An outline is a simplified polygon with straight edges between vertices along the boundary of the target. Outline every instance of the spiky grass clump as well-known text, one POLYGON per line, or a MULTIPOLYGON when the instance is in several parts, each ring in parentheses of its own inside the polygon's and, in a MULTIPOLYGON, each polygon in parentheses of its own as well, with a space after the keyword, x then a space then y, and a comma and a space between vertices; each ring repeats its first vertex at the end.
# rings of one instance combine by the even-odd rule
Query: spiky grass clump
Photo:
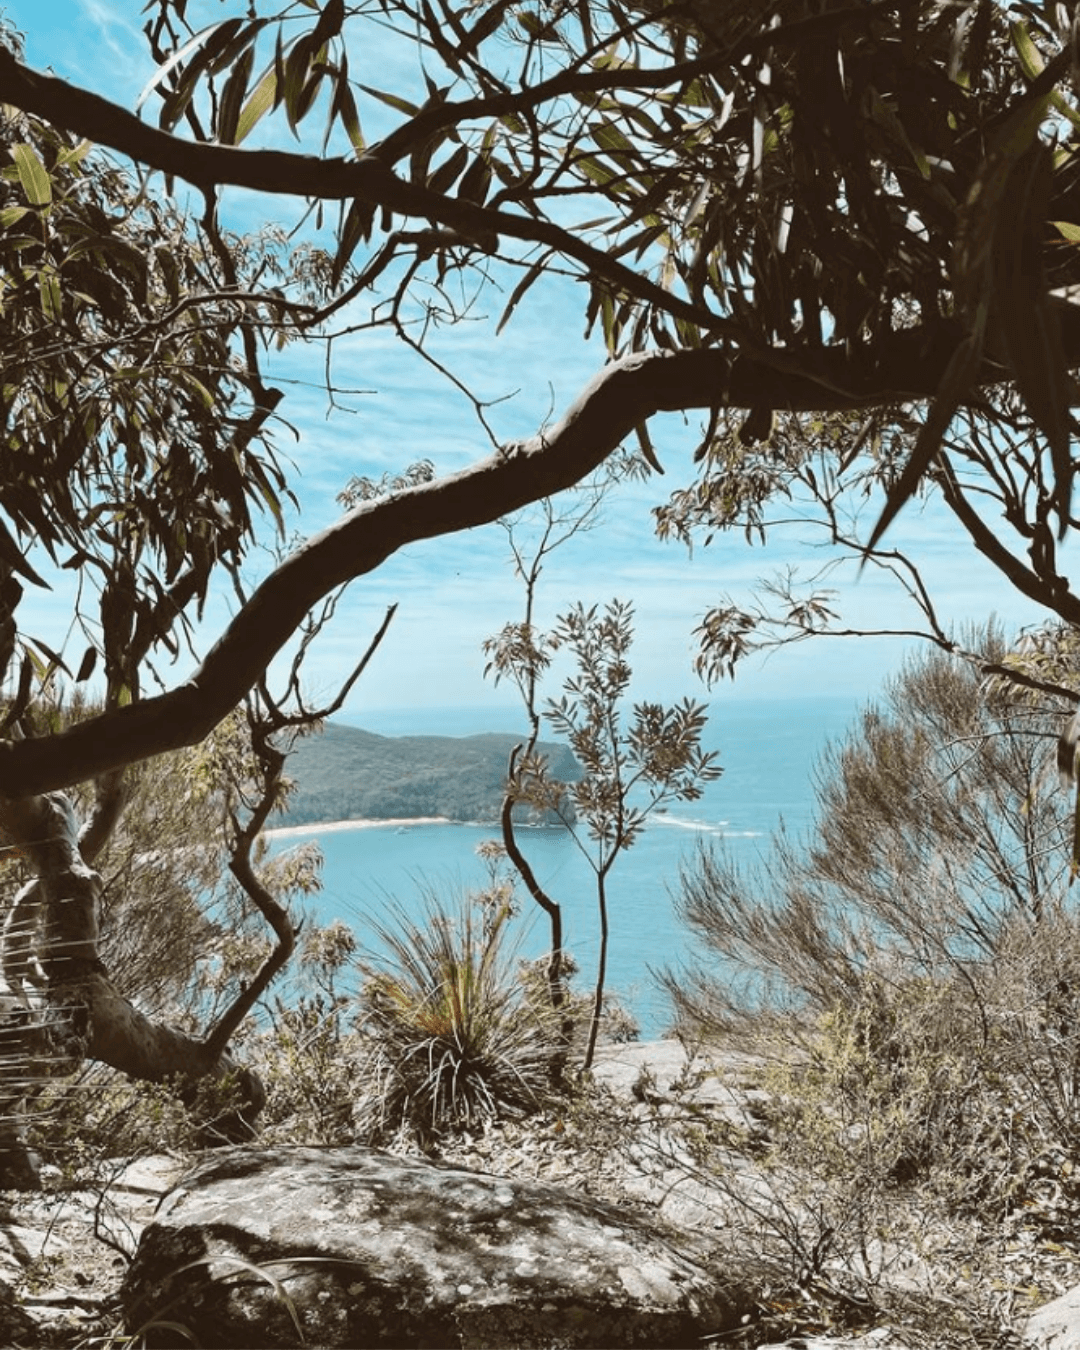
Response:
POLYGON ((358 963, 362 980, 359 997, 372 1081, 364 1114, 369 1134, 380 1138, 406 1128, 428 1141, 441 1132, 475 1127, 504 1115, 523 1115, 541 1106, 550 1096, 551 1063, 558 1046, 556 1020, 519 974, 518 942, 509 935, 510 907, 484 912, 466 895, 450 908, 429 894, 421 923, 396 910, 391 924, 375 927, 386 955, 358 963))

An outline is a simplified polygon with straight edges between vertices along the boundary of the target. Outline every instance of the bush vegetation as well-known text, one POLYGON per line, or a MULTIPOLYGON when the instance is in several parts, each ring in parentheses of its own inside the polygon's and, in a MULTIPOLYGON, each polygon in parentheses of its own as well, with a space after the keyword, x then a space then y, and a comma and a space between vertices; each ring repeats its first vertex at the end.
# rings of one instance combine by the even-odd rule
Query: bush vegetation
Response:
MULTIPOLYGON (((1070 888, 1072 822, 1048 770, 1066 710, 985 682, 970 664, 937 655, 910 662, 819 766, 815 827, 802 841, 783 834, 757 871, 739 871, 720 850, 703 851, 684 874, 678 909, 702 943, 695 968, 666 975, 686 1042, 754 1052, 763 1100, 743 1128, 694 1112, 667 1116, 644 1090, 636 1107, 620 1105, 552 1066, 565 1059, 567 1016, 575 1023, 574 1052, 584 1049, 592 997, 574 994, 553 1010, 544 963, 520 960, 513 875, 498 844, 487 845, 488 885, 450 900, 432 889, 376 927, 382 955, 365 954, 343 921, 304 926, 293 971, 237 1036, 268 1090, 263 1138, 278 1142, 336 1145, 365 1142, 456 1157, 462 1141, 534 1115, 584 1158, 678 1139, 680 1165, 726 1198, 730 1229, 786 1275, 771 1306, 807 1310, 878 1307, 898 1262, 936 1258, 961 1232, 970 1250, 1023 1224, 1049 1243, 1076 1236, 1080 1131, 1080 926, 1070 888)), ((49 1124, 33 1140, 70 1180, 107 1176, 117 1156, 195 1147, 190 1118, 162 1086, 129 1084, 99 1067, 72 1083, 41 1086, 36 1105, 49 1124)), ((211 1001, 265 958, 265 944, 236 913, 171 992, 174 1018, 211 1001)), ((263 859, 263 877, 278 893, 311 889, 313 859, 263 859)), ((1001 665, 1006 653, 992 629, 979 638, 985 661, 1001 665)), ((618 1007, 609 1007, 604 1035, 633 1035, 618 1007)))
POLYGON ((463 897, 456 906, 441 906, 430 894, 419 922, 399 910, 392 923, 375 926, 386 957, 362 959, 358 1007, 368 1051, 367 1066, 371 1076, 365 1104, 364 1132, 375 1138, 397 1135, 402 1128, 413 1131, 423 1143, 444 1128, 477 1128, 502 1116, 529 1113, 551 1097, 550 1066, 556 1043, 556 1023, 542 987, 521 978, 510 926, 512 911, 508 902, 482 912, 470 897, 463 897))
MULTIPOLYGON (((782 1241, 802 1272, 860 1271, 864 1289, 900 1251, 919 1252, 970 1220, 999 1235, 1018 1220, 1050 1237, 1077 1236, 1075 1180, 1080 1130, 1080 919, 1071 885, 1072 820, 1052 765, 1067 706, 1018 694, 1016 687, 987 683, 973 665, 938 653, 910 661, 821 763, 816 780, 817 815, 806 839, 779 834, 768 860, 743 870, 719 849, 703 850, 684 872, 677 908, 699 942, 700 959, 689 969, 665 973, 685 1037, 759 1054, 768 1098, 755 1137, 757 1174, 769 1184, 752 1194, 731 1180, 729 1136, 698 1138, 697 1161, 782 1241)), ((1000 637, 990 628, 978 640, 986 664, 1005 659, 1000 637)))

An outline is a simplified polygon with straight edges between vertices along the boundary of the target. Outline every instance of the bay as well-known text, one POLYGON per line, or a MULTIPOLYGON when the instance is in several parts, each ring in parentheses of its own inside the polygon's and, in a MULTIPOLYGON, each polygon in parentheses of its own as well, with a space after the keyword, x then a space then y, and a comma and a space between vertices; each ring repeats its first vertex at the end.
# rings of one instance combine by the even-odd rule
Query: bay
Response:
MULTIPOLYGON (((653 815, 642 838, 616 862, 607 882, 610 925, 608 985, 632 1011, 645 1038, 662 1035, 671 1020, 667 1004, 650 971, 677 966, 692 952, 691 938, 677 923, 672 906, 681 867, 690 866, 700 844, 721 843, 743 864, 768 853, 771 837, 782 821, 790 834, 807 832, 813 817, 812 767, 828 741, 841 736, 857 715, 858 703, 850 697, 810 694, 786 699, 713 701, 704 746, 719 749, 723 775, 694 803, 672 803, 666 813, 653 815)), ((323 889, 307 907, 318 923, 340 918, 353 927, 363 948, 378 949, 373 923, 386 920, 391 904, 419 916, 427 895, 450 901, 484 883, 487 874, 476 848, 497 834, 493 826, 439 823, 369 824, 308 826, 272 836, 275 851, 309 839, 317 842, 323 854, 323 889)), ((548 828, 521 831, 522 846, 544 888, 563 906, 567 946, 580 966, 582 987, 590 987, 600 946, 594 872, 567 831, 548 828)), ((514 730, 513 720, 485 709, 436 709, 369 712, 346 719, 376 733, 465 735, 484 730, 514 730)), ((521 888, 522 955, 539 956, 548 947, 546 921, 521 888)))

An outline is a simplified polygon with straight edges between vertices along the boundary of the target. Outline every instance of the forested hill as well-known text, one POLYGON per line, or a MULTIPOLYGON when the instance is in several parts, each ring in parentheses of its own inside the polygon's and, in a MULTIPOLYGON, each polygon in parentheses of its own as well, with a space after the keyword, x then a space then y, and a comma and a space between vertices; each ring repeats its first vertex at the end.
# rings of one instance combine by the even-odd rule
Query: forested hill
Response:
MULTIPOLYGON (((441 816, 456 821, 492 822, 498 819, 510 751, 523 738, 509 733, 489 733, 466 737, 422 736, 386 737, 330 721, 322 733, 299 742, 289 760, 285 774, 297 784, 283 824, 292 825, 350 819, 384 819, 441 816)), ((574 782, 582 773, 571 751, 566 746, 543 742, 538 749, 549 758, 553 777, 574 782)), ((516 819, 531 820, 525 808, 517 808, 516 819)))

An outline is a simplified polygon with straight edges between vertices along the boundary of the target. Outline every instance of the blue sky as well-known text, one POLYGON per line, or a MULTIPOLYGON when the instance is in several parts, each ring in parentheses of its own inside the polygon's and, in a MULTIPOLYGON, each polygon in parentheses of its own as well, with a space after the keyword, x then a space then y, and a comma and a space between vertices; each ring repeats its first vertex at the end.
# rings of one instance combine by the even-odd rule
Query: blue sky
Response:
MULTIPOLYGON (((670 417, 653 424, 653 437, 668 476, 625 487, 606 504, 602 526, 554 557, 545 571, 538 617, 545 622, 577 600, 602 603, 613 596, 634 601, 638 618, 635 695, 668 699, 709 696, 691 671, 692 629, 705 610, 726 594, 745 602, 756 579, 794 564, 821 566, 827 556, 778 532, 763 549, 734 536, 688 557, 682 545, 655 540, 649 510, 689 477, 697 422, 670 417)), ((408 549, 352 588, 307 666, 308 686, 319 697, 330 692, 363 648, 389 602, 400 602, 399 612, 385 645, 348 705, 357 721, 368 708, 488 703, 500 709, 511 701, 482 680, 481 640, 521 612, 521 592, 510 571, 505 534, 494 526, 408 549)), ((465 399, 383 335, 361 334, 340 344, 335 357, 335 383, 364 391, 348 398, 348 409, 328 414, 319 354, 287 351, 272 372, 288 382, 284 414, 299 436, 281 435, 281 447, 296 466, 293 484, 304 508, 294 527, 308 534, 336 517, 335 495, 353 473, 376 476, 428 457, 440 472, 462 468, 489 449, 465 399)), ((583 339, 584 292, 576 283, 554 279, 535 287, 498 339, 494 335, 495 299, 475 322, 446 332, 439 351, 482 398, 499 401, 489 414, 500 438, 531 434, 566 406, 603 360, 599 346, 583 339)), ((140 35, 141 5, 98 0, 9 0, 5 12, 26 36, 29 61, 132 106, 152 70, 140 35)), ((964 543, 943 510, 934 506, 906 511, 889 539, 921 563, 943 620, 959 625, 997 614, 1010 630, 1041 617, 964 543)), ((869 698, 910 645, 899 639, 818 639, 746 662, 735 681, 713 691, 716 698, 762 698, 821 692, 869 698)), ((838 603, 848 624, 876 628, 909 625, 894 590, 850 569, 838 603)), ((388 46, 381 64, 386 85, 399 88, 401 51, 388 46)), ((40 612, 55 641, 63 641, 64 609, 47 602, 40 612)), ((221 598, 208 610, 207 643, 229 608, 221 598)), ((250 198, 234 207, 250 216, 256 205, 250 198)))

